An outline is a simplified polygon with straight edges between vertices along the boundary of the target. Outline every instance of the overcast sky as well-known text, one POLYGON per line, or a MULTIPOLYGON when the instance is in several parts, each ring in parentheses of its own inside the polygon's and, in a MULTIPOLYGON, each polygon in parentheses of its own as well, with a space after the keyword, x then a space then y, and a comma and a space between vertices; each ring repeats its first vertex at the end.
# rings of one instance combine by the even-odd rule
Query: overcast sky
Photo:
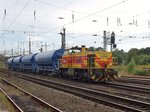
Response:
POLYGON ((18 50, 22 53, 23 48, 28 52, 28 43, 29 35, 31 36, 32 46, 32 52, 37 52, 41 45, 48 45, 46 50, 52 50, 60 48, 61 44, 61 37, 59 33, 61 32, 63 27, 67 28, 66 29, 66 41, 67 47, 70 47, 78 45, 82 45, 99 47, 103 47, 103 31, 105 30, 110 33, 114 31, 116 35, 117 48, 127 51, 132 48, 141 48, 150 47, 150 0, 0 0, 0 42, 1 52, 5 50, 10 51, 12 49, 17 52, 18 50), (98 36, 91 36, 95 34, 98 36))

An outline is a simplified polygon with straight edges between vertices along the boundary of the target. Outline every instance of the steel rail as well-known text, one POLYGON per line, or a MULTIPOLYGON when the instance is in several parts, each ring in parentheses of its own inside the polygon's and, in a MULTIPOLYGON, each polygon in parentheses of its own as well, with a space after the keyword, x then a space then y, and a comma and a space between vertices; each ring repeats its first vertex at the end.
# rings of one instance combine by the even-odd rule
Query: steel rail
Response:
POLYGON ((116 80, 117 82, 121 82, 130 83, 139 84, 139 83, 143 85, 150 85, 150 79, 149 78, 147 79, 139 78, 127 77, 123 77, 121 78, 116 80))
POLYGON ((76 95, 81 96, 87 99, 89 99, 96 102, 101 102, 107 105, 115 107, 121 109, 136 112, 143 112, 143 110, 139 109, 138 110, 136 106, 135 108, 133 107, 128 105, 120 104, 117 102, 118 103, 111 101, 109 101, 108 99, 112 99, 117 101, 119 101, 117 100, 122 101, 126 103, 131 103, 135 105, 136 103, 136 105, 140 105, 142 107, 150 107, 150 103, 140 101, 132 99, 119 96, 106 93, 98 91, 85 88, 72 85, 65 84, 63 83, 59 83, 52 81, 47 80, 33 77, 29 76, 17 76, 19 77, 29 81, 31 81, 45 86, 50 87, 61 90, 67 92, 72 93, 76 95), (98 98, 100 96, 103 97, 107 97, 107 99, 108 100, 98 98), (72 91, 73 88, 76 91, 72 91), (91 95, 96 95, 96 97, 95 97, 91 95), (85 94, 89 93, 88 94, 88 95, 85 94), (78 92, 79 91, 81 92, 78 92))
POLYGON ((17 112, 24 112, 12 99, 8 96, 6 92, 5 93, 1 87, 0 90, 5 96, 12 105, 13 105, 14 109, 16 109, 17 112))
MULTIPOLYGON (((62 111, 52 105, 51 105, 43 100, 35 96, 30 93, 15 85, 5 79, 3 79, 1 80, 12 86, 16 88, 21 91, 27 95, 32 97, 32 99, 36 100, 38 102, 42 105, 46 107, 47 108, 53 109, 51 110, 54 112, 62 112, 62 111)), ((23 112, 22 110, 21 112, 23 112)))
POLYGON ((136 92, 146 93, 149 94, 150 92, 150 88, 144 87, 140 87, 136 85, 132 85, 119 83, 111 82, 106 82, 106 84, 105 85, 110 87, 123 89, 126 90, 128 90, 136 92))
POLYGON ((150 80, 150 76, 136 76, 130 75, 132 76, 128 75, 123 75, 120 77, 125 78, 134 78, 141 79, 150 80))
MULTIPOLYGON (((85 95, 75 92, 69 91, 69 89, 68 90, 64 90, 64 88, 70 88, 71 89, 73 85, 69 85, 62 83, 60 84, 64 84, 60 87, 56 87, 57 83, 56 82, 42 79, 29 76, 24 76, 20 74, 19 75, 13 74, 11 74, 24 79, 30 81, 46 86, 50 87, 64 91, 75 94, 79 96, 81 96, 87 99, 93 100, 93 101, 97 102, 101 102, 107 105, 122 109, 124 109, 130 111, 139 112, 143 112, 143 108, 142 110, 140 109, 135 108, 137 107, 130 107, 130 105, 126 106, 128 105, 119 104, 118 102, 116 103, 102 99, 98 99, 97 97, 93 97, 88 95, 83 94, 85 95), (54 85, 56 86, 53 86, 54 85), (68 86, 70 87, 67 87, 68 86)), ((145 107, 150 107, 150 104, 146 102, 135 100, 132 99, 119 96, 107 94, 103 92, 99 92, 99 91, 94 92, 94 90, 90 90, 86 88, 83 88, 86 90, 82 90, 86 93, 94 94, 98 95, 98 94, 104 97, 110 97, 108 98, 113 99, 117 100, 116 99, 124 101, 128 101, 126 102, 134 104, 132 103, 134 103, 138 105, 140 104, 140 105, 144 107, 147 106, 145 107)), ((125 87, 121 87, 123 85, 120 85, 120 88, 122 89, 126 89, 134 91, 134 89, 130 87, 130 88, 125 87)), ((113 85, 114 84, 112 84, 112 88, 113 86, 118 88, 119 86, 118 87, 113 85)), ((107 84, 107 85, 111 85, 111 84, 107 84)), ((146 91, 146 87, 145 90, 143 91, 146 91)), ((58 86, 60 86, 59 83, 58 86)), ((78 88, 79 87, 75 86, 76 87, 78 88)), ((135 91, 137 89, 136 87, 135 91)), ((75 90, 80 90, 78 89, 77 89, 75 90)), ((81 86, 80 88, 82 88, 81 86)), ((143 92, 142 90, 141 92, 143 92)))

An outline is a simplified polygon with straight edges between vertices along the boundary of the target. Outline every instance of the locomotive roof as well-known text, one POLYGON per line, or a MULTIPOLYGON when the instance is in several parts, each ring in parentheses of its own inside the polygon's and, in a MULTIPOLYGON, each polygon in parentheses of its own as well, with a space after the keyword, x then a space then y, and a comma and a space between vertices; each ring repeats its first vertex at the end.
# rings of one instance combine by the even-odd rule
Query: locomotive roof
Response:
MULTIPOLYGON (((74 46, 76 47, 68 48, 70 49, 65 49, 65 51, 72 50, 82 50, 82 47, 74 46)), ((87 47, 86 50, 88 49, 87 47)))

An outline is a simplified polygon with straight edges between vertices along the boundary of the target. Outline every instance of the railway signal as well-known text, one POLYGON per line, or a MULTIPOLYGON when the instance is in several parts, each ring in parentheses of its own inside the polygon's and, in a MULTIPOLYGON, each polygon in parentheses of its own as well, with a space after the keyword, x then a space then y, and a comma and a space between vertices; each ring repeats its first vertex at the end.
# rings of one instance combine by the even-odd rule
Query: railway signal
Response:
POLYGON ((111 34, 111 50, 112 52, 112 47, 115 48, 118 46, 115 44, 115 33, 113 31, 111 34))

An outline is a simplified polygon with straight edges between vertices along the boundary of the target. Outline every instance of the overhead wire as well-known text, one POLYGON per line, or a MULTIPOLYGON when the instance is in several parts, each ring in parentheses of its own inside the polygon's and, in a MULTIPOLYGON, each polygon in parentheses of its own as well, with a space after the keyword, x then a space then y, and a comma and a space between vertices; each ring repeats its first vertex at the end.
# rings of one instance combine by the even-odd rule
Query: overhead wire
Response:
MULTIPOLYGON (((8 15, 9 15, 9 13, 15 6, 17 2, 17 0, 15 0, 15 1, 10 8, 11 9, 8 9, 7 13, 6 13, 6 9, 5 7, 4 17, 1 23, 2 25, 2 23, 6 17, 6 14, 8 15)), ((11 14, 14 15, 16 14, 11 14)))
MULTIPOLYGON (((20 15, 26 7, 27 7, 31 0, 29 0, 24 6, 21 10, 11 22, 10 25, 5 29, 8 30, 16 20, 20 15)), ((10 9, 12 9, 15 5, 17 1, 17 0, 15 2, 10 9)), ((3 37, 5 33, 2 33, 0 37, 1 39, 3 37)), ((4 41, 4 37, 3 39, 3 47, 5 43, 4 41)), ((6 12, 6 11, 5 10, 5 12, 6 12)))
MULTIPOLYGON (((77 22, 87 18, 94 15, 98 13, 100 13, 107 10, 115 7, 128 1, 129 0, 124 0, 120 2, 119 2, 108 7, 97 11, 88 15, 85 16, 78 19, 75 19, 74 22, 77 22)), ((63 26, 59 26, 55 28, 45 32, 38 34, 41 35, 47 33, 48 33, 61 27, 63 26)), ((65 24, 66 25, 72 24, 72 23, 72 21, 65 24)))
POLYGON ((20 15, 26 7, 27 7, 31 0, 28 0, 28 1, 20 11, 15 18, 14 18, 10 24, 7 29, 9 29, 11 26, 16 20, 20 15))
MULTIPOLYGON (((83 19, 88 17, 92 15, 96 15, 95 14, 103 11, 118 5, 121 3, 117 3, 119 4, 116 4, 105 9, 101 10, 89 15, 82 18, 80 18, 74 21, 76 22, 83 19)), ((65 8, 63 7, 61 7, 54 5, 53 6, 61 8, 65 8)), ((121 2, 122 3, 126 2, 128 0, 121 2)), ((47 2, 40 1, 40 2, 45 3, 47 2)), ((67 9, 70 11, 73 11, 71 10, 67 9)), ((70 24, 69 22, 67 25, 70 24)), ((53 4, 48 4, 51 5, 53 4)), ((38 0, 38 1, 39 1, 40 0, 38 0)), ((72 23, 72 22, 71 21, 71 23, 72 23)))
MULTIPOLYGON (((76 21, 74 22, 80 21, 80 19, 82 20, 82 18, 81 18, 78 19, 73 21, 76 21)), ((86 18, 90 16, 95 15, 95 12, 94 14, 87 16, 84 17, 86 18)), ((73 22, 67 24, 67 25, 72 23, 73 22)), ((98 11, 96 14, 99 13, 98 11)), ((63 8, 64 8, 64 7, 63 6, 63 8)), ((107 10, 107 9, 106 8, 106 10, 107 10)), ((83 19, 84 19, 84 18, 83 17, 83 19)), ((15 21, 14 20, 14 22, 15 22, 15 21)), ((30 27, 30 26, 29 25, 29 27, 30 27)))
MULTIPOLYGON (((10 25, 5 29, 8 30, 11 26, 16 20, 26 7, 27 7, 31 0, 28 0, 28 1, 20 11, 16 16, 11 22, 10 25)), ((3 32, 0 37, 1 39, 4 34, 3 32)))
MULTIPOLYGON (((120 20, 122 19, 118 18, 117 17, 119 26, 123 26, 122 25, 120 20)), ((50 30, 53 30, 58 29, 56 28, 52 29, 50 30)), ((136 21, 136 27, 137 25, 137 19, 136 21)), ((123 3, 127 1, 122 1, 123 3)), ((70 9, 67 11, 72 11, 70 9)), ((47 3, 47 5, 51 5, 49 4, 47 3)), ((60 7, 58 8, 62 8, 64 7, 60 7)), ((95 12, 93 15, 95 16, 95 12)), ((82 19, 81 17, 79 20, 82 19)), ((74 24, 74 19, 73 22, 74 24)), ((78 21, 77 19, 76 22, 78 21)), ((46 31, 45 33, 47 33, 46 31)), ((46 4, 46 3, 45 2, 45 4, 46 4)), ((109 7, 108 6, 108 8, 109 8, 109 7)), ((111 8, 111 7, 110 6, 110 8, 111 8)), ((69 22, 69 24, 70 24, 70 23, 69 22)))
MULTIPOLYGON (((75 0, 64 5, 64 7, 60 7, 56 5, 50 4, 49 3, 38 0, 34 0, 35 2, 33 3, 36 3, 36 1, 39 2, 43 3, 47 5, 55 7, 60 9, 60 8, 65 10, 67 6, 69 6, 70 5, 76 1, 78 0, 75 0)), ((44 17, 50 13, 47 13, 45 14, 40 16, 36 15, 36 22, 34 17, 33 21, 34 19, 34 25, 33 25, 35 28, 35 21, 36 23, 39 22, 39 18, 42 17, 44 17)), ((53 13, 58 10, 57 8, 57 10, 53 10, 51 13, 53 13)), ((30 27, 25 28, 27 29, 23 29, 26 30, 30 27)), ((35 4, 35 6, 36 6, 36 5, 35 4)), ((70 9, 70 11, 71 11, 71 10, 70 9)), ((39 28, 39 27, 38 26, 38 28, 39 28)))
MULTIPOLYGON (((28 4, 31 0, 29 0, 25 6, 16 17, 12 22, 10 25, 11 27, 12 24, 20 14, 23 10, 28 4)), ((64 10, 64 7, 60 7, 52 4, 48 4, 53 6, 56 7, 63 8, 64 10)), ((46 4, 48 3, 38 0, 38 1, 46 4)), ((83 18, 79 18, 81 19, 75 20, 76 22, 82 19, 83 18)), ((96 13, 92 14, 88 15, 89 16, 94 15, 96 13)), ((54 30, 58 28, 53 28, 55 29, 51 29, 54 30)), ((70 11, 73 11, 69 9, 67 9, 70 11)), ((124 2, 128 1, 126 0, 127 1, 122 1, 124 2)), ((70 24, 69 22, 67 25, 70 24)), ((84 17, 85 18, 88 16, 84 17)), ((97 13, 99 12, 95 12, 97 13)), ((18 0, 16 0, 16 1, 17 1, 18 0)), ((35 0, 35 1, 36 1, 37 0, 35 0)), ((66 11, 66 8, 65 9, 66 11)), ((72 22, 71 21, 71 23, 72 23, 72 22)))
MULTIPOLYGON (((93 13, 84 12, 75 10, 68 8, 66 8, 66 6, 70 5, 71 4, 75 2, 67 3, 69 4, 65 5, 65 7, 56 5, 54 4, 50 4, 52 3, 44 2, 39 0, 35 0, 38 1, 40 3, 47 5, 51 7, 54 7, 64 10, 71 12, 83 14, 88 15, 92 14, 93 13)), ((94 14, 94 16, 103 17, 105 16, 103 16, 94 14)), ((44 15, 48 15, 48 12, 47 14, 41 15, 41 17, 46 16, 44 15)), ((53 10, 51 13, 54 12, 53 10)), ((123 1, 124 2, 127 0, 123 1)), ((107 16, 106 15, 106 17, 107 17, 107 16)))
POLYGON ((54 7, 68 11, 72 12, 73 11, 76 13, 83 13, 81 14, 85 13, 83 14, 89 14, 89 13, 78 11, 77 11, 67 8, 66 7, 67 6, 75 2, 71 2, 65 5, 65 7, 65 9, 63 6, 59 6, 54 4, 49 3, 39 0, 35 0, 37 1, 44 4, 49 6, 54 7))

